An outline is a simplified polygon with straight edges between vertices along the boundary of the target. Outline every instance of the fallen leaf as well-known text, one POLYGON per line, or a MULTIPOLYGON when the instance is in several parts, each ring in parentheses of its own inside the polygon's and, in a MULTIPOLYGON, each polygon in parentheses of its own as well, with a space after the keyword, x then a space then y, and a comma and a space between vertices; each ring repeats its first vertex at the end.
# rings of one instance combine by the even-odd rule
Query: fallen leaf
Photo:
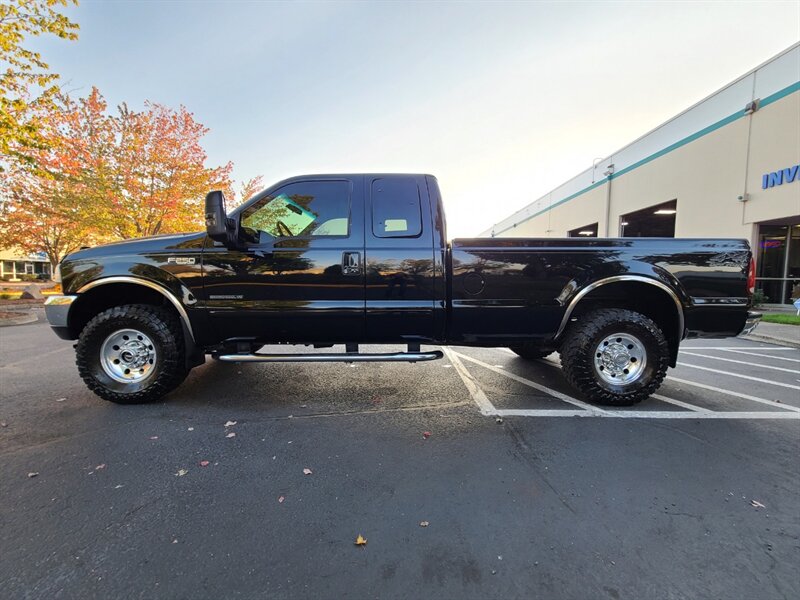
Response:
POLYGON ((237 421, 230 421, 230 420, 225 423, 225 427, 229 427, 233 426, 237 424, 237 421))
POLYGON ((184 476, 189 472, 185 469, 179 469, 177 473, 175 475, 180 477, 184 476))
POLYGON ((431 436, 431 432, 427 431, 426 431, 422 433, 423 439, 427 439, 431 436))
POLYGON ((313 473, 311 469, 307 468, 305 468, 304 467, 303 472, 306 475, 310 475, 313 473))
POLYGON ((40 474, 37 472, 30 472, 26 475, 30 478, 33 478, 38 476, 40 474))
POLYGON ((751 500, 750 502, 751 506, 758 508, 765 508, 765 505, 755 500, 751 500))
POLYGON ((58 402, 62 402, 66 401, 66 398, 59 398, 54 401, 58 402))
POLYGON ((157 436, 150 436, 149 440, 157 440, 160 438, 157 436))
POLYGON ((419 527, 427 527, 429 526, 429 522, 427 521, 421 521, 419 525, 421 526, 419 527))
POLYGON ((226 435, 226 438, 232 438, 236 436, 236 434, 235 432, 231 432, 226 435))
POLYGON ((211 463, 207 460, 203 460, 199 463, 201 467, 206 467, 211 463))
POLYGON ((278 499, 279 504, 280 503, 283 503, 285 499, 285 497, 284 496, 280 496, 278 499))
POLYGON ((382 400, 379 396, 375 395, 370 398, 370 401, 373 405, 378 404, 382 402, 382 400))
POLYGON ((100 464, 95 467, 94 471, 105 469, 106 465, 105 463, 101 464, 100 464))
POLYGON ((363 535, 359 534, 356 539, 355 541, 355 545, 360 546, 362 546, 367 544, 367 539, 361 536, 363 535))

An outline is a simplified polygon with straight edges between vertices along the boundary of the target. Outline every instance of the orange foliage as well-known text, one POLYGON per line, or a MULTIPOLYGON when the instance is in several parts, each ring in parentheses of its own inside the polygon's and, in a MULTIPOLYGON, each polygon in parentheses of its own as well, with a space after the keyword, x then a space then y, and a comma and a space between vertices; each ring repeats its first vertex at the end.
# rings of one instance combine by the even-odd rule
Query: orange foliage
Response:
MULTIPOLYGON (((115 239, 202 229, 202 204, 205 194, 212 189, 225 189, 232 199, 231 163, 216 167, 205 166, 208 158, 201 141, 208 131, 183 105, 176 110, 148 101, 140 112, 122 104, 115 113, 109 113, 106 101, 95 87, 89 95, 76 101, 61 96, 56 106, 41 108, 37 118, 41 125, 39 132, 45 143, 35 148, 22 148, 29 161, 4 161, 0 194, 0 243, 30 251, 45 251, 54 265, 66 254, 81 246, 115 239)), ((242 185, 242 198, 246 199, 261 188, 261 178, 257 177, 242 185)))

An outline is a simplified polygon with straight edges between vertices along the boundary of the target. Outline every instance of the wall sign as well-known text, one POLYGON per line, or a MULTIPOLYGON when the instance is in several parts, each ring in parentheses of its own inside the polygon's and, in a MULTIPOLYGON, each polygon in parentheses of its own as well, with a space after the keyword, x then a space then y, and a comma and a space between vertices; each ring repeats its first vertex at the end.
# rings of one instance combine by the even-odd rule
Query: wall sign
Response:
POLYGON ((800 166, 799 164, 773 172, 765 173, 762 177, 762 189, 765 189, 781 185, 795 181, 800 181, 800 166))

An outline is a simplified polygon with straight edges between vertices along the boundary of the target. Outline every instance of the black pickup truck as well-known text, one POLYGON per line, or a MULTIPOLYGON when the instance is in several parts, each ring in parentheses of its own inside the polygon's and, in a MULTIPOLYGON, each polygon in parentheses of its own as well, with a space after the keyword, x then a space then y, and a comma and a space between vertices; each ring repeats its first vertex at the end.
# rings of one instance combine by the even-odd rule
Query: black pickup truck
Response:
POLYGON ((81 250, 66 257, 59 267, 64 294, 46 300, 47 319, 60 337, 76 341, 76 361, 81 376, 92 391, 111 402, 136 403, 158 399, 178 386, 207 355, 226 362, 322 361, 423 361, 442 357, 441 351, 423 351, 420 344, 507 347, 524 359, 537 359, 559 351, 565 377, 585 398, 602 404, 629 405, 645 399, 659 387, 669 366, 675 366, 680 341, 686 338, 735 336, 753 330, 760 315, 749 312, 755 271, 748 242, 734 239, 562 239, 488 238, 447 240, 443 207, 436 179, 429 175, 401 174, 307 175, 281 181, 226 215, 223 194, 212 191, 206 198, 206 232, 137 239, 81 250), (344 352, 271 354, 258 353, 265 344, 344 345, 344 352), (407 352, 361 353, 358 344, 399 344, 407 345, 407 352))

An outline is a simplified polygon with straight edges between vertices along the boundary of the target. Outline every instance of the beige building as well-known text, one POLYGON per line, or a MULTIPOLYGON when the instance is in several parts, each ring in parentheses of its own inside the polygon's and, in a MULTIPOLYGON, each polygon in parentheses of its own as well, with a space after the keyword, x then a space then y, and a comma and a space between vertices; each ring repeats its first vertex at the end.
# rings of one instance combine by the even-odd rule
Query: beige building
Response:
POLYGON ((757 256, 757 285, 772 302, 789 302, 793 286, 800 281, 800 45, 798 43, 605 159, 595 161, 594 166, 485 231, 483 236, 518 237, 618 236, 623 237, 701 237, 748 238, 757 256))
POLYGON ((48 259, 43 253, 29 254, 17 249, 0 250, 0 281, 20 281, 24 279, 49 279, 50 275, 50 264, 48 259))

